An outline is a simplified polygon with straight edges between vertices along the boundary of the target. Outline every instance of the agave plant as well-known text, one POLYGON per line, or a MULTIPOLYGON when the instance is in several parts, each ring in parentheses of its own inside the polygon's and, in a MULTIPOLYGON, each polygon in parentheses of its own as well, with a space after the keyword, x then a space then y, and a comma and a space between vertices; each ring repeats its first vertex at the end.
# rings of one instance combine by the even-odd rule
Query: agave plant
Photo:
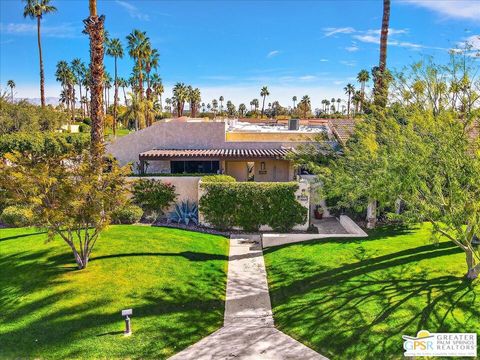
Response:
POLYGON ((196 225, 198 225, 198 207, 196 203, 191 203, 187 200, 182 202, 175 205, 175 210, 171 212, 168 216, 168 222, 184 223, 185 225, 189 225, 190 222, 192 222, 196 225))

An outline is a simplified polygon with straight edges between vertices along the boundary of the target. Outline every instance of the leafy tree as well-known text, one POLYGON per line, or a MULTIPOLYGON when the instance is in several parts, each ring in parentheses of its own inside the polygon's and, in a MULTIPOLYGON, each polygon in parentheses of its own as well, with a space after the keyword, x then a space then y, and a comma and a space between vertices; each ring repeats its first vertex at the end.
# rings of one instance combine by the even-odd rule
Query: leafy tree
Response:
POLYGON ((160 214, 162 214, 167 207, 173 203, 176 197, 175 188, 172 184, 162 182, 162 181, 151 179, 140 179, 133 184, 133 202, 142 208, 145 212, 153 214, 156 220, 160 214))
POLYGON ((44 109, 45 106, 44 75, 44 70, 42 53, 41 36, 41 20, 45 14, 52 13, 57 10, 54 6, 50 5, 50 0, 25 0, 26 4, 24 8, 23 16, 26 18, 27 16, 32 19, 37 19, 37 38, 39 53, 40 75, 40 83, 41 105, 44 109))
POLYGON ((56 235, 60 236, 72 251, 79 270, 87 267, 90 256, 102 230, 109 224, 112 211, 123 204, 126 200, 125 176, 128 169, 119 167, 112 161, 109 165, 109 171, 97 171, 98 160, 92 157, 88 152, 78 155, 70 153, 66 154, 51 154, 40 159, 15 152, 4 155, 10 166, 4 161, 0 161, 0 188, 6 189, 9 195, 15 202, 29 206, 32 210, 33 216, 32 221, 34 225, 47 231, 50 241, 56 235))

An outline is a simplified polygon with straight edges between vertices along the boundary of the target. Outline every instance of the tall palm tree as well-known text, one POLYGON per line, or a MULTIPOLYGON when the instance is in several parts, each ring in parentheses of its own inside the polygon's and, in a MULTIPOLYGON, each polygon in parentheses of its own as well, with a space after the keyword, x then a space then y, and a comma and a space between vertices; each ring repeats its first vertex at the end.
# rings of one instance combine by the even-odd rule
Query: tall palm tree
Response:
POLYGON ((346 85, 346 86, 344 89, 345 93, 348 97, 347 106, 347 116, 351 115, 350 114, 350 108, 351 98, 355 91, 355 90, 354 86, 350 83, 346 85))
POLYGON ((337 103, 337 112, 340 113, 340 107, 341 99, 339 98, 338 97, 336 101, 337 103))
MULTIPOLYGON (((103 131, 104 127, 103 102, 103 92, 104 70, 103 60, 104 54, 104 16, 98 16, 97 11, 96 0, 89 0, 89 17, 84 20, 85 28, 84 32, 88 34, 90 39, 90 71, 91 77, 90 81, 91 101, 91 150, 92 156, 97 163, 101 162, 101 157, 103 153, 103 144, 104 140, 103 131)), ((97 170, 101 172, 101 167, 97 165, 97 170)))
POLYGON ((124 53, 123 48, 121 41, 117 38, 113 38, 106 42, 106 54, 114 58, 114 99, 113 120, 113 124, 112 128, 114 137, 116 136, 117 112, 118 92, 119 83, 118 83, 117 62, 118 58, 123 58, 124 53))
POLYGON ((120 76, 117 80, 118 86, 122 88, 123 93, 124 101, 125 106, 128 106, 128 104, 125 89, 128 85, 127 81, 125 78, 121 77, 120 76))
POLYGON ((263 97, 263 99, 261 115, 263 118, 264 112, 265 102, 266 96, 269 96, 270 94, 267 87, 265 86, 264 85, 261 89, 260 94, 261 97, 263 97))
POLYGON ((40 75, 40 84, 41 106, 45 107, 44 72, 41 41, 41 20, 44 14, 52 13, 57 10, 54 6, 50 5, 50 0, 25 0, 26 4, 24 8, 23 16, 26 18, 27 16, 32 19, 37 19, 37 38, 39 53, 40 75))
POLYGON ((307 114, 309 110, 310 112, 311 106, 311 101, 308 95, 304 95, 301 100, 298 107, 299 107, 303 114, 303 118, 307 118, 307 114))
POLYGON ((336 109, 335 108, 335 104, 336 100, 335 98, 331 98, 332 108, 332 109, 334 113, 336 109))
MULTIPOLYGON (((74 74, 76 79, 76 83, 79 87, 79 91, 80 101, 82 98, 83 98, 82 91, 82 85, 84 81, 85 75, 87 70, 85 64, 78 58, 76 58, 72 60, 71 64, 71 68, 74 74)), ((83 106, 83 102, 81 100, 80 103, 80 105, 83 118, 85 117, 84 107, 83 106)))
POLYGON ((104 80, 105 102, 105 114, 107 114, 109 105, 109 90, 111 87, 112 79, 109 73, 105 70, 104 71, 104 80))
POLYGON ((72 111, 72 115, 71 122, 75 121, 74 120, 74 110, 75 106, 74 101, 75 101, 74 86, 76 79, 74 74, 72 70, 66 61, 58 61, 56 68, 56 73, 55 71, 56 80, 60 82, 63 88, 62 93, 62 97, 65 98, 65 102, 69 111, 72 111))
POLYGON ((143 98, 143 71, 144 65, 146 58, 149 54, 150 50, 150 43, 149 39, 146 35, 146 32, 143 32, 135 28, 127 37, 128 43, 129 55, 134 59, 135 63, 135 67, 134 71, 137 77, 138 83, 138 91, 140 95, 140 98, 143 98))
POLYGON ((293 109, 295 109, 297 100, 297 96, 293 96, 292 98, 293 104, 293 109))
POLYGON ((357 81, 361 84, 361 94, 360 109, 363 110, 364 101, 365 97, 365 88, 366 82, 368 82, 370 78, 369 72, 367 70, 363 69, 358 73, 357 77, 357 81))
POLYGON ((257 113, 257 112, 259 105, 259 100, 255 98, 255 99, 252 100, 252 101, 254 108, 255 113, 257 113))
POLYGON ((214 115, 214 118, 216 118, 216 113, 218 106, 218 101, 215 99, 213 99, 212 102, 212 107, 214 115))
POLYGON ((380 49, 379 64, 378 69, 376 72, 374 88, 374 101, 377 106, 384 107, 386 106, 388 92, 387 85, 385 77, 386 73, 387 51, 388 33, 389 29, 390 9, 390 0, 383 0, 383 10, 382 23, 380 43, 380 49))
POLYGON ((14 95, 13 90, 16 86, 15 82, 12 80, 8 80, 7 82, 7 86, 10 87, 11 91, 11 102, 14 103, 14 95))

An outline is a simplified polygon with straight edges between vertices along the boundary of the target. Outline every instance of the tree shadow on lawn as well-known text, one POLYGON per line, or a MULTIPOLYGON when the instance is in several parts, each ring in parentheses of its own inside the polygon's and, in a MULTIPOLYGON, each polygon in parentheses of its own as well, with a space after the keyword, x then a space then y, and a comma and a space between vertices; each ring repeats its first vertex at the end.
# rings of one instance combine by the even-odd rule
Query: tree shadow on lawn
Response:
POLYGON ((198 252, 185 251, 183 252, 175 253, 157 252, 159 253, 151 252, 130 253, 120 254, 115 254, 99 256, 95 256, 90 259, 90 263, 92 261, 107 259, 111 258, 130 257, 139 257, 158 256, 167 257, 176 256, 183 257, 190 261, 200 261, 223 260, 228 260, 228 256, 224 255, 204 253, 198 252))
MULTIPOLYGON (((121 299, 128 303, 123 307, 133 307, 134 313, 132 320, 134 335, 126 339, 121 333, 124 326, 124 321, 120 314, 121 308, 120 300, 118 310, 112 311, 110 298, 96 297, 94 301, 76 302, 75 307, 64 300, 73 297, 72 290, 47 291, 40 299, 29 295, 62 284, 67 280, 61 280, 60 275, 72 269, 66 267, 73 262, 71 253, 67 252, 57 255, 49 249, 39 251, 18 253, 0 256, 0 282, 2 290, 0 297, 0 304, 2 311, 0 318, 0 358, 36 357, 73 358, 113 357, 120 358, 165 358, 199 340, 221 326, 223 322, 224 302, 221 295, 225 287, 225 275, 223 271, 210 272, 211 276, 207 279, 195 279, 171 288, 164 288, 161 283, 151 291, 144 289, 130 298, 121 299), (112 336, 98 336, 107 333, 112 336), (203 293, 201 289, 211 289, 203 293)), ((218 260, 217 255, 201 254, 203 260, 218 260)), ((87 287, 83 290, 87 293, 92 290, 87 287)), ((196 260, 198 255, 188 255, 196 260)))
POLYGON ((44 231, 39 231, 34 233, 22 234, 3 237, 0 230, 0 242, 22 238, 27 237, 39 235, 47 233, 44 231))
MULTIPOLYGON (((476 288, 461 278, 449 275, 443 275, 432 278, 428 270, 418 268, 416 262, 461 252, 455 245, 445 242, 436 247, 426 246, 400 251, 396 253, 377 257, 368 256, 359 262, 328 269, 320 266, 316 272, 313 268, 308 276, 275 288, 275 280, 270 294, 274 308, 275 321, 278 327, 325 355, 335 359, 396 358, 403 358, 403 344, 402 335, 416 335, 417 331, 424 329, 434 332, 479 332, 480 311, 476 306, 476 288)), ((311 268, 317 265, 312 262, 305 265, 305 259, 289 259, 293 264, 284 265, 311 268)), ((283 275, 274 274, 280 279, 283 275)))

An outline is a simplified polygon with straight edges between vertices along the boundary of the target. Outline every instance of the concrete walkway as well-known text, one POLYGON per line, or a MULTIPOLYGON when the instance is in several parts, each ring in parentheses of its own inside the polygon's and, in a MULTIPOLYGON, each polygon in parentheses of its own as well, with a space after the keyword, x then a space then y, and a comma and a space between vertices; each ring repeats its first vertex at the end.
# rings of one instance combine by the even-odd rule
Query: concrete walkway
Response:
POLYGON ((284 359, 321 360, 329 360, 275 328, 272 313, 265 267, 259 236, 252 236, 244 238, 230 238, 230 246, 226 301, 224 327, 172 357, 171 360, 226 359, 263 359, 280 360, 284 359))

